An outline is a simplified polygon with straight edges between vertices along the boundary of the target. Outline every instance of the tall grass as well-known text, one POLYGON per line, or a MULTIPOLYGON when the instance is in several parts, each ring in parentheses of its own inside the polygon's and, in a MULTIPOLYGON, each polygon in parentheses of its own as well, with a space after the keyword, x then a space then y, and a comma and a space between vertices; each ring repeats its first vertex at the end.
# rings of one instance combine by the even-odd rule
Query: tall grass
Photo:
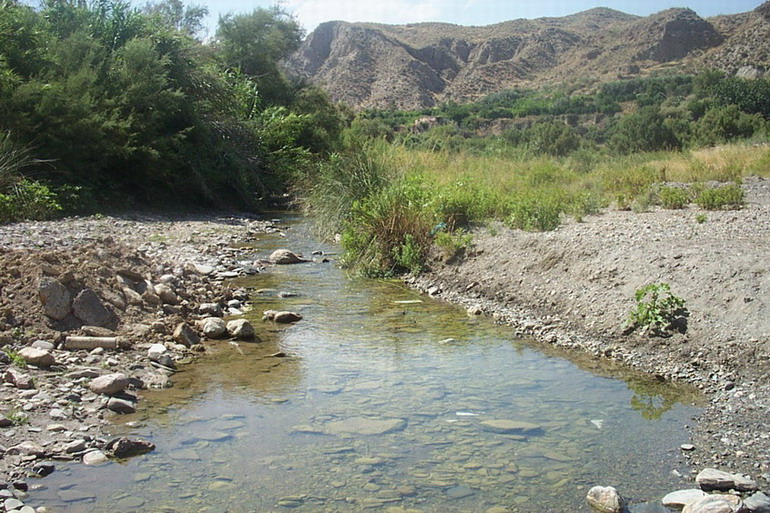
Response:
POLYGON ((511 227, 531 231, 555 230, 567 215, 579 221, 607 206, 644 212, 654 201, 668 208, 684 208, 692 199, 703 208, 738 208, 742 199, 735 186, 712 193, 710 188, 696 188, 707 192, 694 195, 659 184, 669 182, 704 183, 709 181, 734 182, 749 174, 770 176, 770 147, 733 145, 690 152, 663 152, 618 156, 595 153, 561 158, 536 156, 520 151, 468 152, 417 150, 398 144, 372 142, 358 148, 356 152, 332 161, 321 173, 313 187, 308 201, 309 209, 327 232, 341 231, 346 263, 365 274, 380 276, 406 271, 417 272, 423 268, 436 233, 449 233, 488 220, 501 220, 511 227))

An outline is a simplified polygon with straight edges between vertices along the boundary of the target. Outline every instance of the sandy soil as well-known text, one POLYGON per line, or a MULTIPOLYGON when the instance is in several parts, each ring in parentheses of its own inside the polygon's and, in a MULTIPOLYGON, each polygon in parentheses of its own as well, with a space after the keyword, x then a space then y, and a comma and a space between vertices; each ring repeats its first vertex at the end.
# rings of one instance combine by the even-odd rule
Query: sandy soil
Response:
POLYGON ((770 344, 770 181, 752 177, 744 182, 747 204, 741 211, 706 212, 707 222, 698 223, 695 216, 705 213, 694 208, 680 211, 662 210, 640 213, 610 210, 579 223, 572 221, 550 233, 529 233, 498 227, 474 230, 474 247, 461 257, 448 262, 436 257, 430 273, 408 282, 428 293, 468 306, 470 312, 493 316, 521 333, 558 346, 586 351, 598 357, 618 360, 658 376, 693 384, 705 391, 710 402, 692 436, 695 449, 687 455, 694 468, 711 465, 747 473, 759 479, 770 480, 770 344), (663 337, 624 330, 624 323, 635 304, 634 293, 644 285, 666 281, 674 294, 684 299, 689 312, 686 333, 663 337))

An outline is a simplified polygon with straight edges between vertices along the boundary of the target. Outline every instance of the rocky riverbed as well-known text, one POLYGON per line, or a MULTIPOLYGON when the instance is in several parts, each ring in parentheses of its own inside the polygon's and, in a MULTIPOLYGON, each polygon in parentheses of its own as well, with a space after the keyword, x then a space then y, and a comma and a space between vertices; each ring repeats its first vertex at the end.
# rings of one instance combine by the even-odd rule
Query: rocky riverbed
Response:
POLYGON ((1 479, 0 500, 9 500, 4 509, 23 511, 23 499, 32 478, 54 472, 56 460, 82 460, 86 465, 102 463, 106 457, 125 458, 154 449, 147 441, 107 437, 105 429, 111 415, 134 412, 143 390, 173 387, 175 369, 206 351, 204 333, 211 338, 250 336, 245 321, 226 323, 220 317, 239 313, 248 299, 248 293, 224 285, 224 279, 263 271, 269 262, 249 260, 238 246, 269 232, 281 232, 272 222, 245 217, 207 215, 177 217, 138 215, 115 218, 96 217, 0 226, 0 377, 1 479))
POLYGON ((467 306, 469 315, 485 315, 512 326, 516 332, 544 343, 590 353, 597 358, 620 361, 659 377, 694 384, 705 392, 710 402, 692 435, 693 444, 683 451, 694 471, 712 466, 753 476, 766 489, 770 481, 770 371, 770 180, 751 177, 744 182, 747 204, 742 210, 705 212, 692 208, 679 211, 661 210, 639 213, 609 210, 580 222, 569 222, 551 233, 529 233, 493 226, 473 231, 473 247, 463 255, 448 261, 437 253, 431 271, 417 278, 408 278, 406 282, 430 295, 467 306), (663 337, 626 330, 625 321, 635 305, 634 292, 647 284, 668 282, 674 294, 684 299, 689 313, 686 331, 663 337))

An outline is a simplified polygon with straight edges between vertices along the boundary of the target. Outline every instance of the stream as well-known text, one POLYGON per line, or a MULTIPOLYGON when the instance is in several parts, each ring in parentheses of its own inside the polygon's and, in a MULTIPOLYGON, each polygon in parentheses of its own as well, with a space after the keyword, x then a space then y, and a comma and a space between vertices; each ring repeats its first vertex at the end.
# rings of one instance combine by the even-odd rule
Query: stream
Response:
MULTIPOLYGON (((689 474, 678 447, 687 441, 686 427, 699 412, 700 396, 691 389, 657 381, 633 371, 514 338, 510 329, 484 318, 467 316, 464 309, 417 294, 396 281, 352 279, 330 262, 282 266, 232 283, 252 290, 252 310, 246 315, 256 327, 260 342, 215 342, 208 355, 175 375, 172 390, 144 392, 138 413, 115 418, 114 433, 152 440, 158 449, 150 454, 97 467, 57 462, 57 471, 38 482, 30 499, 54 512, 355 512, 486 512, 562 512, 589 511, 584 495, 594 485, 614 485, 632 502, 654 501, 683 484, 673 471, 689 474), (287 327, 260 320, 263 309, 291 310, 302 314, 303 320, 287 327)), ((266 257, 272 250, 283 247, 309 255, 314 249, 334 253, 338 247, 317 243, 302 218, 286 217, 287 236, 265 235, 254 245, 257 256, 266 257)))

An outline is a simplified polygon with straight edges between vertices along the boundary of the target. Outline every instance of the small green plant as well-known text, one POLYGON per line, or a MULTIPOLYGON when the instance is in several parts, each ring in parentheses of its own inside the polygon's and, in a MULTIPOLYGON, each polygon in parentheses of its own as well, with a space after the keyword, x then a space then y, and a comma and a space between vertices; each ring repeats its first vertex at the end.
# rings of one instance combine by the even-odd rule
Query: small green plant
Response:
POLYGON ((696 192, 695 203, 700 207, 707 210, 738 209, 742 207, 745 202, 743 188, 738 184, 733 183, 725 186, 713 188, 701 186, 697 188, 696 192))
POLYGON ((403 243, 394 249, 394 258, 395 264, 413 274, 418 274, 423 270, 424 262, 423 250, 415 238, 412 234, 405 234, 403 243))
POLYGON ((565 210, 565 206, 559 199, 543 194, 534 194, 521 197, 514 201, 510 209, 511 213, 506 222, 509 227, 529 231, 552 231, 559 227, 561 222, 560 215, 565 210))
POLYGON ((6 353, 11 360, 11 364, 17 367, 22 368, 27 368, 26 361, 16 352, 12 350, 5 350, 6 353))
POLYGON ((705 213, 697 214, 695 219, 698 224, 703 224, 707 222, 708 218, 706 214, 705 213))
POLYGON ((662 187, 658 192, 657 196, 660 203, 664 208, 677 210, 682 209, 690 203, 690 192, 686 189, 675 187, 662 187))
POLYGON ((441 249, 445 260, 448 261, 453 259, 464 250, 470 247, 472 243, 472 235, 467 233, 462 229, 455 232, 456 233, 444 232, 440 232, 436 234, 434 241, 436 245, 441 249))
POLYGON ((13 425, 18 426, 28 424, 30 421, 29 417, 26 413, 15 410, 11 410, 5 415, 7 419, 11 421, 13 425))
POLYGON ((686 319, 689 314, 686 308, 684 299, 672 294, 669 283, 657 283, 648 285, 635 292, 636 307, 630 312, 626 325, 627 334, 637 329, 646 330, 653 334, 662 336, 674 330, 682 332, 686 331, 686 319))

